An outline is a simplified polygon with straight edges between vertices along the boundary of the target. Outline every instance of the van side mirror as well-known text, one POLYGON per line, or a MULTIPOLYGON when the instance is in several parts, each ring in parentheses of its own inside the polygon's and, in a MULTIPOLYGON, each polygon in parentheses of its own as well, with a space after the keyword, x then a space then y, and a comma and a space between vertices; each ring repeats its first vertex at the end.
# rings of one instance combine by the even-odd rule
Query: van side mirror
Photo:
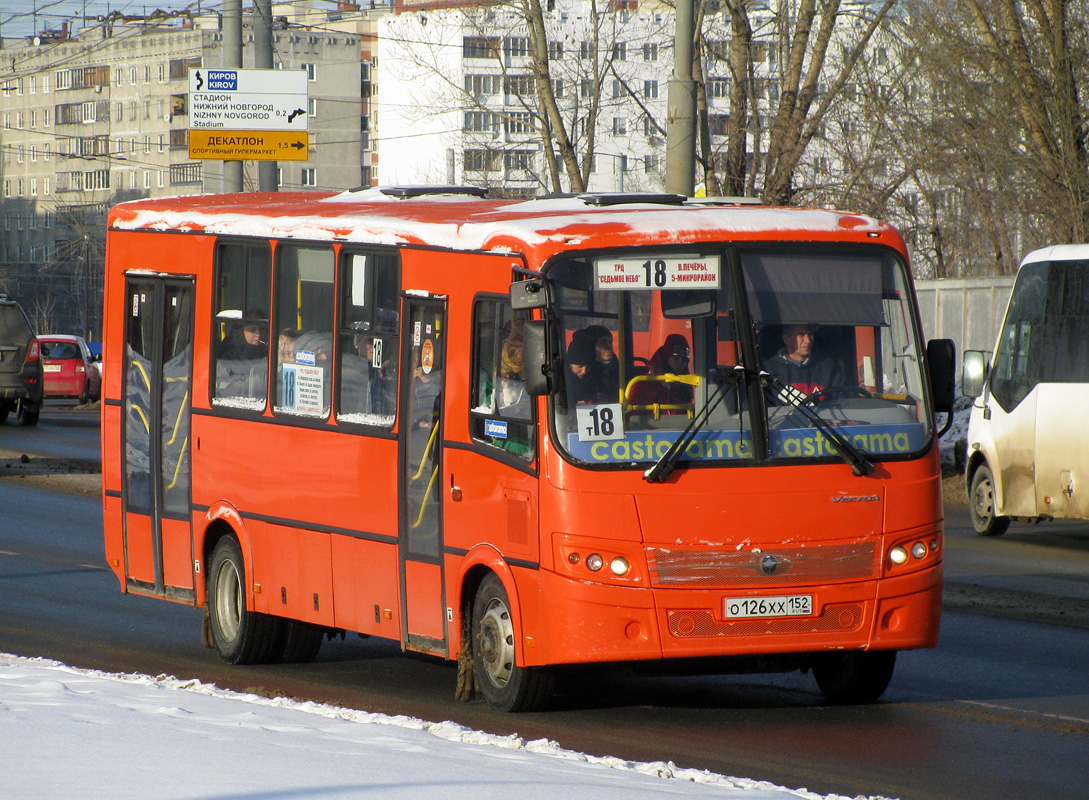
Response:
POLYGON ((928 342, 926 350, 935 412, 952 413, 955 396, 955 343, 950 339, 936 339, 928 342))
POLYGON ((524 327, 523 365, 526 383, 525 387, 528 394, 535 396, 551 394, 557 387, 556 373, 558 365, 558 343, 549 341, 553 327, 543 320, 527 320, 524 327))
POLYGON ((962 368, 962 394, 972 398, 977 397, 981 394, 989 372, 989 365, 987 361, 987 354, 982 351, 972 350, 967 350, 963 353, 962 368))

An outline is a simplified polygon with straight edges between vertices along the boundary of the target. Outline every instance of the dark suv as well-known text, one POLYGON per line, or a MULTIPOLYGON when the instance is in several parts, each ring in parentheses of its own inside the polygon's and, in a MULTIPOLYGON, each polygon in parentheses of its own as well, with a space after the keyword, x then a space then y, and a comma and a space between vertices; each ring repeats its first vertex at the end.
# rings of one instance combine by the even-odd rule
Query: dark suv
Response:
POLYGON ((38 420, 43 397, 43 375, 39 344, 29 320, 18 303, 0 294, 0 422, 4 422, 11 411, 15 411, 21 425, 35 425, 38 420))

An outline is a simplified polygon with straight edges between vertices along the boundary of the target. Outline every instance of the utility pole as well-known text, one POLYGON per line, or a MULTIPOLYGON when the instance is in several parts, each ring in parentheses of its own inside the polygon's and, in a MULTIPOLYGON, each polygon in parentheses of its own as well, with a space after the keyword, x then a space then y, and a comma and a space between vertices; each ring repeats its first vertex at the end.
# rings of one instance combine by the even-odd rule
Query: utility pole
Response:
POLYGON ((665 191, 688 196, 694 195, 696 95, 696 86, 692 76, 694 32, 694 0, 677 0, 676 11, 674 73, 668 84, 666 168, 665 191))
MULTIPOLYGON (((254 0, 254 21, 255 69, 274 69, 271 0, 254 0)), ((278 190, 278 166, 276 161, 262 161, 257 162, 259 190, 263 192, 273 192, 278 190)))
MULTIPOLYGON (((242 0, 224 0, 223 7, 222 24, 224 55, 224 67, 228 69, 241 69, 243 65, 242 56, 243 49, 242 20, 242 0)), ((225 192, 243 192, 243 161, 223 161, 223 183, 225 192)))

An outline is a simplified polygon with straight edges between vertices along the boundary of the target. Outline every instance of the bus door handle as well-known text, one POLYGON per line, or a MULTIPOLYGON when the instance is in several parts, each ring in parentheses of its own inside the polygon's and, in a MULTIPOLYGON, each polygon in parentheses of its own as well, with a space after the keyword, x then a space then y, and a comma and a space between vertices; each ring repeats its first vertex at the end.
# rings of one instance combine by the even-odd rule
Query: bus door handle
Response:
POLYGON ((451 473, 450 494, 453 501, 460 502, 464 496, 461 488, 455 484, 453 475, 451 473))

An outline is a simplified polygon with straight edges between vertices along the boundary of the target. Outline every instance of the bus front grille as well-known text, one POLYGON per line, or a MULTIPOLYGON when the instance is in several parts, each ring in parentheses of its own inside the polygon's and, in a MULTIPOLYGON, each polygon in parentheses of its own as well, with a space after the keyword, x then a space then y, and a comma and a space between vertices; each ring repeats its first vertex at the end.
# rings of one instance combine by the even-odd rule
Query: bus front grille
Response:
POLYGON ((666 587, 712 588, 719 587, 752 587, 788 584, 796 585, 870 579, 877 576, 878 565, 875 558, 876 546, 874 541, 835 544, 738 550, 647 548, 651 585, 666 587))

